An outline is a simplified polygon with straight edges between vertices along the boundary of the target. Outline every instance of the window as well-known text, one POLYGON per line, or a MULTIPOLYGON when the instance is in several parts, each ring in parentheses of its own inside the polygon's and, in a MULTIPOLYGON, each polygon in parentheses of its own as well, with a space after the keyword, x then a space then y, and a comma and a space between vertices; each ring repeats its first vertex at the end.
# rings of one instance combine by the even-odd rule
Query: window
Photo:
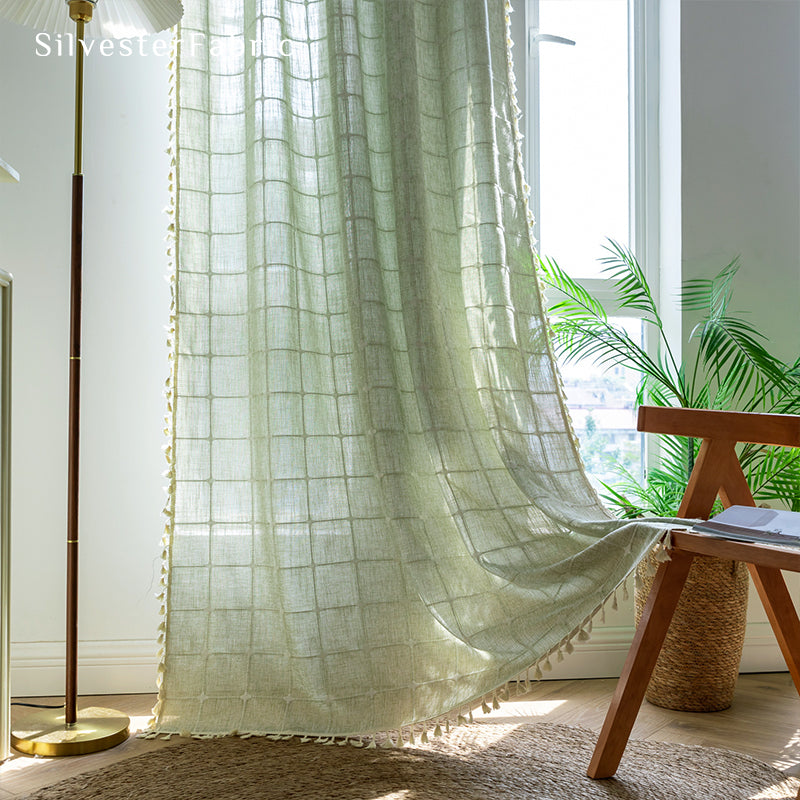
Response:
POLYGON ((629 188, 630 160, 630 137, 628 0, 535 0, 530 5, 533 11, 529 34, 529 105, 537 118, 528 131, 533 150, 528 162, 531 185, 536 237, 542 253, 552 257, 575 278, 598 278, 597 258, 607 237, 629 244, 632 193, 629 188))
MULTIPOLYGON (((660 169, 659 132, 660 23, 664 13, 677 8, 677 3, 648 0, 526 0, 521 21, 516 21, 515 38, 524 40, 527 66, 520 91, 524 114, 525 154, 538 251, 555 260, 574 278, 578 279, 634 337, 643 337, 642 324, 629 311, 612 307, 610 289, 598 260, 609 237, 631 248, 647 271, 650 284, 659 290, 660 169)), ((607 371, 587 363, 562 366, 562 378, 589 475, 596 482, 613 480, 619 463, 635 474, 641 474, 644 458, 643 437, 636 433, 634 400, 638 376, 619 369, 607 371)))

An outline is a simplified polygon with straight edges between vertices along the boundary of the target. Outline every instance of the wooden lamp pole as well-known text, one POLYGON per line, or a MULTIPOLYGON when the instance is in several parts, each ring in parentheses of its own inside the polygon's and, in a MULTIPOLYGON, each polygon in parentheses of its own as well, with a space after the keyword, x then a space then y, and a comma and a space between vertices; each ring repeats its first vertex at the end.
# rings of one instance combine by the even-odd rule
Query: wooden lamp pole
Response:
POLYGON ((74 168, 72 180, 71 233, 71 289, 70 312, 68 484, 67 537, 66 653, 65 722, 73 725, 77 718, 78 571, 80 424, 81 313, 82 303, 83 175, 83 131, 84 37, 86 24, 92 17, 93 3, 85 0, 70 3, 70 16, 76 23, 74 168))

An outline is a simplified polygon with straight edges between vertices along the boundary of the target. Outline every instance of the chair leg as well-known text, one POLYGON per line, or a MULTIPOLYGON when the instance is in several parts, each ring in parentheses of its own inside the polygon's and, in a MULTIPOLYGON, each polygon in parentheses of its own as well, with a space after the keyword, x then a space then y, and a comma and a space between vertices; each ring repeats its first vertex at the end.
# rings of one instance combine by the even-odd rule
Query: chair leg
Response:
POLYGON ((644 609, 587 772, 588 776, 595 779, 611 777, 617 770, 647 688, 650 677, 654 668, 694 557, 691 553, 672 550, 671 559, 660 567, 644 609))
POLYGON ((755 564, 748 564, 751 576, 758 591, 768 617, 796 688, 800 694, 800 621, 780 570, 755 564))

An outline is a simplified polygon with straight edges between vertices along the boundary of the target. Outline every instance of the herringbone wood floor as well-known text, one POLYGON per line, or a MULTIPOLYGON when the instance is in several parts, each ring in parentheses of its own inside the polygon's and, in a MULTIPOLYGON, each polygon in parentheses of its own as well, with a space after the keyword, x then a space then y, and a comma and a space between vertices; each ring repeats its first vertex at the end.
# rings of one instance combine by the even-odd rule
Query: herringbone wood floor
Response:
MULTIPOLYGON (((750 754, 793 775, 800 775, 800 703, 788 673, 741 675, 733 706, 726 711, 708 714, 697 714, 669 711, 644 703, 633 733, 634 738, 677 742, 732 749, 750 754)), ((604 680, 545 681, 538 684, 528 693, 503 704, 501 709, 485 716, 478 712, 476 719, 483 724, 518 722, 555 722, 600 730, 616 680, 604 680)), ((87 756, 63 759, 44 759, 16 756, 0 765, 0 800, 20 798, 37 789, 74 775, 93 770, 125 758, 181 742, 178 737, 166 742, 132 738, 113 750, 87 756)), ((155 699, 153 695, 117 695, 82 698, 79 706, 101 705, 123 711, 131 716, 133 729, 145 726, 155 699)), ((26 709, 14 707, 12 719, 26 713, 26 709)))

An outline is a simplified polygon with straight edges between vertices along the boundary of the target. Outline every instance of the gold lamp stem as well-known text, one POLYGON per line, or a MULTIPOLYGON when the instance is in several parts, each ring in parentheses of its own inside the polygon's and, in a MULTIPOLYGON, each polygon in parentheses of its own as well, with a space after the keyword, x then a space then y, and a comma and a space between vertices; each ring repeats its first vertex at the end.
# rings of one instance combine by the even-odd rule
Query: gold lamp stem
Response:
POLYGON ((83 138, 83 94, 84 72, 84 49, 83 45, 86 19, 79 17, 76 21, 76 34, 77 42, 75 72, 75 112, 74 135, 74 175, 82 174, 83 138))
POLYGON ((76 22, 76 26, 75 98, 74 165, 74 175, 80 175, 82 171, 83 141, 83 95, 85 50, 83 44, 85 32, 85 25, 92 20, 96 0, 68 0, 70 18, 76 22))

